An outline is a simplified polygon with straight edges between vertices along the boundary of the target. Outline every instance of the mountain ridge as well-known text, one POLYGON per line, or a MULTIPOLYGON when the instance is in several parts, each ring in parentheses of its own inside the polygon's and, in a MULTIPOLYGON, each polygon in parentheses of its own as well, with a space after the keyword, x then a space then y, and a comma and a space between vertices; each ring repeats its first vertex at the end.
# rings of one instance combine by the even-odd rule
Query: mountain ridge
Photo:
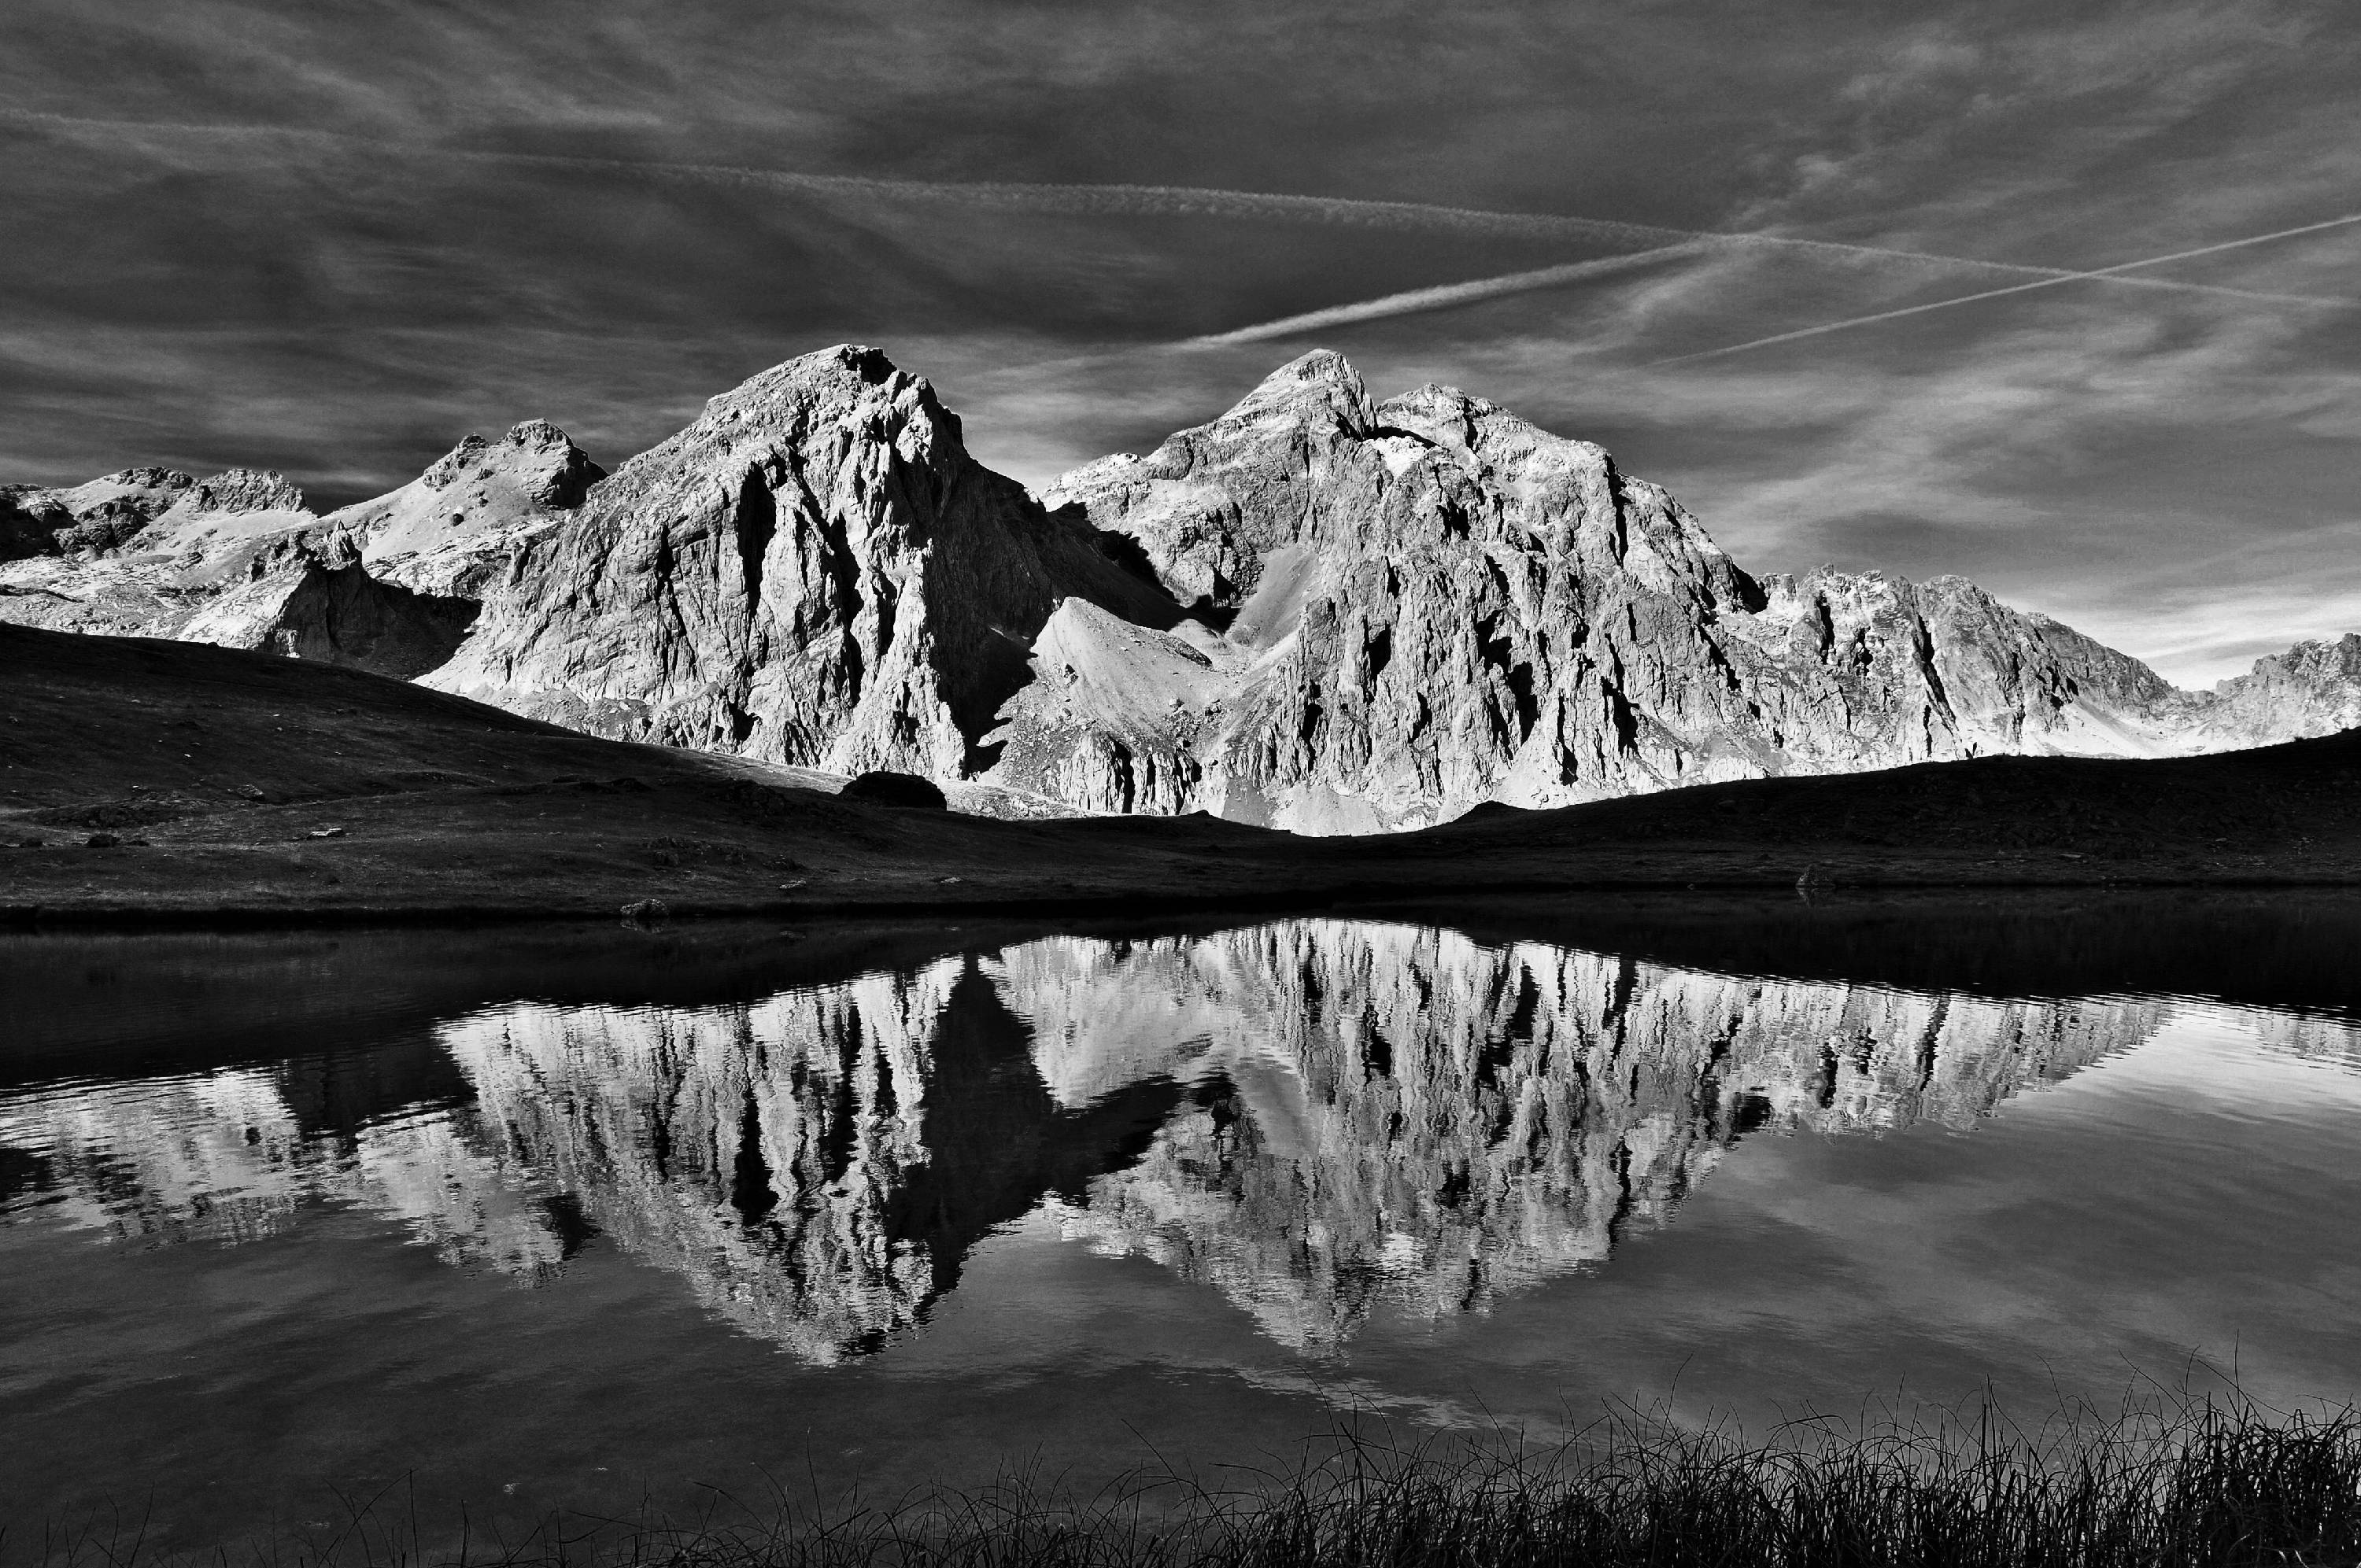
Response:
POLYGON ((1600 446, 1544 431, 1494 403, 1434 383, 1377 400, 1342 356, 1317 350, 1278 368, 1225 412, 1139 454, 1098 458, 1034 495, 970 456, 958 416, 878 349, 847 344, 783 363, 714 398, 691 425, 608 475, 552 425, 527 421, 497 444, 471 436, 408 487, 320 519, 276 476, 192 477, 134 469, 70 492, 1 491, 0 620, 236 641, 358 663, 610 739, 661 741, 837 773, 886 767, 971 783, 1050 812, 1210 814, 1314 833, 1430 826, 1486 802, 1542 808, 1687 784, 2005 753, 2157 756, 2247 747, 2361 724, 2361 636, 2299 645, 2206 692, 2180 691, 2139 661, 1948 574, 1916 583, 1871 571, 1749 575, 1665 489, 1624 473, 1600 446), (69 587, 143 573, 125 593, 155 611, 74 620, 69 587), (381 630, 337 638, 336 618, 381 630))

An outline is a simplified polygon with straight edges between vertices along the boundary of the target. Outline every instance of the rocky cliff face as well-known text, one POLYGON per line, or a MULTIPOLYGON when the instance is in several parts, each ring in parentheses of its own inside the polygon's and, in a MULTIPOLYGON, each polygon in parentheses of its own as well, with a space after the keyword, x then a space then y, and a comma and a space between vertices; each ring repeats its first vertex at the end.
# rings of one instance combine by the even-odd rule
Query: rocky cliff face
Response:
POLYGON ((474 620, 483 587, 521 543, 554 526, 604 473, 553 426, 531 421, 495 444, 472 435, 407 488, 321 518, 280 475, 236 469, 206 480, 159 468, 131 469, 69 490, 0 490, 0 619, 57 630, 166 638, 260 649, 410 678, 447 663, 474 620))
POLYGON ((1023 682, 1033 641, 1060 602, 1078 601, 1155 629, 1177 618, 1167 598, 1120 565, 1104 539, 1076 517, 1049 515, 1018 485, 975 464, 928 383, 897 371, 878 350, 846 346, 783 365, 712 400, 693 425, 600 483, 577 515, 520 554, 460 654, 428 684, 603 735, 732 751, 768 761, 849 773, 884 767, 961 778, 989 763, 983 740, 1005 698, 1023 682))
POLYGON ((2212 692, 2193 695, 2190 704, 2203 751, 2230 750, 2274 743, 2283 740, 2327 735, 2361 725, 2361 635, 2347 634, 2336 641, 2315 641, 2299 643, 2285 653, 2258 660, 2248 674, 2219 684, 2212 692))
POLYGON ((1438 386, 1375 403, 1341 357, 1314 353, 1283 368, 1217 422, 1175 435, 1150 455, 1105 459, 1061 480, 1049 499, 1137 543, 1164 585, 1198 620, 1160 636, 1080 609, 1060 609, 1039 641, 1032 680, 1005 709, 997 781, 1110 811, 1194 809, 1315 832, 1422 826, 1489 799, 1538 807, 1686 784, 1794 772, 1847 771, 2000 751, 2146 753, 2172 749, 2172 689, 2146 667, 2048 620, 2013 611, 1958 577, 1921 584, 1832 572, 1757 581, 1735 565, 1669 494, 1621 473, 1599 447, 1552 435, 1491 404, 1438 386))

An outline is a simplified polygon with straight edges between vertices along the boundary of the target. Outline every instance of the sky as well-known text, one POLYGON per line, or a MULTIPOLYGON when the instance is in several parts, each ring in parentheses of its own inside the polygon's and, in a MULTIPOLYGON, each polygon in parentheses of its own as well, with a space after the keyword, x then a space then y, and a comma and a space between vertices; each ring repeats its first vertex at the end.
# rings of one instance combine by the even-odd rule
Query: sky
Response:
POLYGON ((465 434, 548 417, 609 467, 680 428, 708 398, 775 362, 844 340, 875 344, 939 387, 979 458, 1030 484, 1216 415, 1274 367, 1314 346, 1345 353, 1379 397, 1440 380, 1607 447, 1627 471, 1665 485, 1758 576, 1831 565, 1922 578, 1954 572, 2202 685, 2301 639, 2361 630, 2361 8, 2343 0, 1979 1, 1554 0, 1539 5, 1108 0, 175 0, 169 5, 11 0, 0 9, 0 481, 71 483, 128 466, 276 467, 332 505, 401 485, 465 434))

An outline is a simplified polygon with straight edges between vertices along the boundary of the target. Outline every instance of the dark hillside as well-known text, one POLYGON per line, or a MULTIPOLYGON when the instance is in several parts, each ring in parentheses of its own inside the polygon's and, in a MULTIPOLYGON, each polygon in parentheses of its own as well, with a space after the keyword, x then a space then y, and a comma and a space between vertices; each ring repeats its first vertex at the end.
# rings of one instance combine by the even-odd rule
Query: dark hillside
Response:
POLYGON ((324 664, 176 642, 0 629, 0 910, 12 918, 209 921, 611 917, 625 905, 659 900, 672 915, 1082 907, 1134 912, 1216 905, 1246 910, 1499 892, 1747 889, 1815 900, 1872 888, 2361 883, 2361 731, 2251 751, 2152 762, 2000 757, 1860 774, 1723 784, 1536 813, 1489 806, 1421 834, 1308 839, 1198 817, 1006 821, 832 797, 746 760, 598 740, 405 683, 324 664))

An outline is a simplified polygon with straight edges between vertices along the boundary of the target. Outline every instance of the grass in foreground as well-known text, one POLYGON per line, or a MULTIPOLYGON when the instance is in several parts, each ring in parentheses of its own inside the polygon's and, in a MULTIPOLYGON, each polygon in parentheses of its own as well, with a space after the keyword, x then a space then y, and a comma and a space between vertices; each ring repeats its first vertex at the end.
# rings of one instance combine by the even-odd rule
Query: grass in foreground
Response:
MULTIPOLYGON (((190 1561, 288 1568, 804 1568, 957 1565, 961 1568, 1517 1568, 1544 1564, 2001 1568, 2361 1563, 2361 1410, 2280 1413, 2243 1401, 2207 1400, 2103 1420, 2061 1415, 2031 1432, 1989 1417, 1855 1432, 1814 1424, 1790 1430, 1773 1445, 1637 1421, 1612 1422, 1560 1449, 1534 1450, 1512 1441, 1400 1443, 1348 1429, 1297 1470, 1218 1489, 1174 1477, 1144 1478, 1082 1500, 1020 1474, 972 1493, 939 1493, 891 1505, 800 1506, 785 1494, 743 1521, 552 1519, 518 1542, 461 1531, 449 1546, 430 1546, 381 1499, 355 1508, 349 1527, 330 1543, 258 1541, 190 1561)), ((124 1568, 159 1561, 135 1530, 53 1531, 34 1556, 52 1568, 124 1568)))

